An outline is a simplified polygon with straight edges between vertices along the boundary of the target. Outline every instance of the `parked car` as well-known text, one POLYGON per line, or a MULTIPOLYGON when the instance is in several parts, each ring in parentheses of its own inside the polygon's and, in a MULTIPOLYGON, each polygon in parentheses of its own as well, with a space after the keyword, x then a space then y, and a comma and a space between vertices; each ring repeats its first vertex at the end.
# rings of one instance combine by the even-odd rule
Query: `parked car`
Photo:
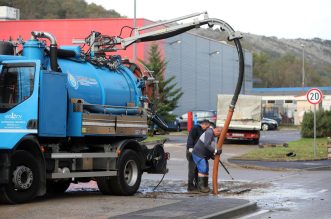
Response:
POLYGON ((265 131, 269 130, 273 130, 278 128, 278 122, 276 120, 268 118, 262 118, 261 125, 261 130, 265 131))
POLYGON ((274 120, 278 123, 278 125, 281 123, 282 119, 282 117, 280 113, 278 113, 278 108, 277 110, 268 112, 264 112, 263 115, 264 118, 266 118, 274 120))
MULTIPOLYGON (((212 110, 193 110, 192 113, 193 118, 192 119, 194 120, 195 116, 198 123, 202 122, 202 121, 207 119, 208 120, 214 125, 216 124, 217 116, 217 115, 216 111, 212 110)), ((186 114, 182 114, 179 118, 179 125, 181 130, 187 129, 188 113, 184 113, 186 114)))

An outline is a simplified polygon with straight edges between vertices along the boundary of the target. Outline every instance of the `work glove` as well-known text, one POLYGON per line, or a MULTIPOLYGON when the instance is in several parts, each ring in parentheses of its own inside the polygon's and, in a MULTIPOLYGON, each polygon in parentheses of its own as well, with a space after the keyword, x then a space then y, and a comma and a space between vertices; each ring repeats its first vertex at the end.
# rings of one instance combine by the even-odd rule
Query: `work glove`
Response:
POLYGON ((218 155, 222 154, 222 149, 215 149, 215 155, 218 155))

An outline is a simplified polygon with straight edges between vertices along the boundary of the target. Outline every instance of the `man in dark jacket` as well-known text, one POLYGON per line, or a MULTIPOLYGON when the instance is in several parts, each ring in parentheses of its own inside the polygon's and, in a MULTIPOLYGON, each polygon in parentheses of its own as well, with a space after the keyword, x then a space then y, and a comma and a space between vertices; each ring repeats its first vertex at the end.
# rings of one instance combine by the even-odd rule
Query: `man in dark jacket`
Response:
POLYGON ((216 149, 215 137, 218 137, 221 133, 221 128, 216 127, 216 128, 209 127, 201 136, 195 145, 192 153, 192 157, 194 161, 197 166, 198 172, 198 185, 200 192, 208 193, 210 190, 208 184, 209 170, 209 166, 208 161, 209 159, 214 157, 214 155, 218 154, 219 156, 222 152, 221 150, 216 149))
POLYGON ((196 169, 196 165, 193 160, 192 157, 192 153, 194 146, 197 142, 199 138, 203 133, 210 125, 210 124, 209 120, 203 120, 201 123, 195 126, 190 130, 187 141, 187 146, 186 157, 188 161, 188 191, 192 191, 197 190, 198 186, 198 174, 196 169))

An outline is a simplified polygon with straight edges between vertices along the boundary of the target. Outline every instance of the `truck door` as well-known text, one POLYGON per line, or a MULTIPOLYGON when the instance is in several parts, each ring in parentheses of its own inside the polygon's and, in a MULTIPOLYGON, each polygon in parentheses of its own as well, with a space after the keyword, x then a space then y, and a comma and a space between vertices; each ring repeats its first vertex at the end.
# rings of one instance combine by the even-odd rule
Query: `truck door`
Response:
POLYGON ((40 62, 39 61, 13 60, 5 61, 0 62, 0 140, 0 149, 12 149, 20 139, 22 139, 25 135, 38 133, 37 127, 38 111, 38 90, 40 62))

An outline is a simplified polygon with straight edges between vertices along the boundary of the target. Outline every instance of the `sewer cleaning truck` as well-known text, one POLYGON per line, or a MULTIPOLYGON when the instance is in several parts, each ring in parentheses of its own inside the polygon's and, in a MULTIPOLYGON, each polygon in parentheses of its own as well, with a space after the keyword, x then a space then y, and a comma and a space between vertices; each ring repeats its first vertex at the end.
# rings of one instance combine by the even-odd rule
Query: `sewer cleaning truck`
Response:
POLYGON ((70 184, 95 180, 102 194, 133 195, 139 188, 143 172, 161 174, 167 173, 167 161, 169 154, 165 152, 162 143, 149 148, 141 141, 147 138, 148 120, 167 130, 166 124, 152 109, 149 96, 151 87, 155 89, 157 84, 151 74, 142 73, 137 67, 130 68, 136 64, 121 60, 120 56, 116 55, 116 51, 125 49, 133 43, 153 41, 167 38, 204 25, 211 27, 218 25, 221 30, 227 32, 230 40, 237 46, 240 62, 243 67, 242 49, 239 40, 242 36, 222 20, 208 18, 207 12, 194 14, 133 29, 133 35, 126 38, 105 35, 94 31, 84 39, 75 41, 78 45, 58 46, 55 36, 48 32, 31 30, 31 38, 27 40, 9 41, 0 41, 0 201, 8 203, 21 203, 28 202, 39 196, 49 193, 60 193, 66 191, 70 184), (178 24, 177 22, 194 18, 194 20, 178 24))

